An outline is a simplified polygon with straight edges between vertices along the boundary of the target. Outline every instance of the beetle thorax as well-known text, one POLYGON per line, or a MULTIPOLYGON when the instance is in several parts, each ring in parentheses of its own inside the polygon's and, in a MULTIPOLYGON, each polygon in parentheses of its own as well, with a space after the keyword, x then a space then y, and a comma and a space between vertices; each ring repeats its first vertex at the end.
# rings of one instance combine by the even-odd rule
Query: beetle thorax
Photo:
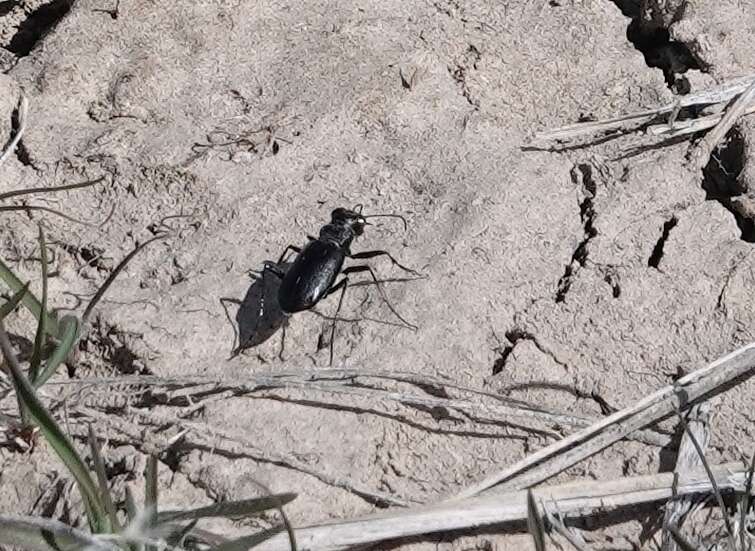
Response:
POLYGON ((357 233, 348 223, 331 222, 320 229, 319 240, 322 241, 332 243, 342 248, 348 248, 355 237, 356 237, 357 233))

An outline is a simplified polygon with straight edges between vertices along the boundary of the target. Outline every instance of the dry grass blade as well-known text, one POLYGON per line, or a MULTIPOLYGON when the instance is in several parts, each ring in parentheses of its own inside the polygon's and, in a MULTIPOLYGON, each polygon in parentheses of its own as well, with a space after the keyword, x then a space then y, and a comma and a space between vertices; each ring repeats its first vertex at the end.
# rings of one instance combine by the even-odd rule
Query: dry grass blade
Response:
POLYGON ((11 140, 7 147, 0 154, 0 164, 1 166, 8 156, 15 150, 25 131, 27 122, 28 106, 28 100, 22 92, 20 99, 17 114, 18 128, 15 135, 11 140))
POLYGON ((702 169, 708 162, 713 151, 718 145, 736 122, 743 114, 750 103, 755 102, 755 79, 726 112, 714 129, 708 134, 696 145, 691 149, 688 155, 689 160, 696 165, 698 169, 702 169))
POLYGON ((579 537, 568 528, 561 517, 556 515, 552 514, 546 509, 546 513, 549 524, 551 526, 552 530, 556 532, 566 539, 577 551, 585 551, 585 543, 583 538, 579 537))
MULTIPOLYGON (((308 371, 283 373, 261 373, 241 378, 206 377, 202 376, 169 378, 145 376, 77 380, 76 385, 139 385, 162 386, 171 391, 186 393, 194 387, 204 393, 211 387, 218 392, 228 389, 238 396, 249 394, 279 400, 288 400, 280 391, 300 390, 309 393, 315 391, 339 397, 333 400, 321 399, 307 400, 307 406, 340 407, 348 400, 356 400, 358 404, 375 404, 369 407, 361 405, 350 405, 345 407, 358 407, 366 412, 377 413, 377 405, 383 401, 425 410, 441 408, 460 414, 472 422, 483 425, 508 427, 528 432, 535 432, 556 439, 562 438, 562 434, 549 428, 553 426, 575 429, 590 426, 596 420, 557 412, 551 412, 524 402, 506 399, 481 391, 456 385, 436 378, 385 372, 360 372, 356 370, 324 370, 315 375, 308 371), (383 379, 411 384, 423 390, 421 395, 398 392, 376 387, 366 379, 383 379), (456 393, 471 394, 470 398, 437 397, 456 393), (427 389, 435 390, 435 394, 429 394, 427 389)), ((654 446, 665 446, 670 442, 670 435, 642 429, 624 437, 654 446)), ((65 380, 54 384, 72 384, 65 380)))
POLYGON ((755 453, 753 453, 748 471, 743 494, 740 501, 740 533, 739 531, 740 538, 741 550, 746 551, 747 523, 747 519, 751 505, 751 496, 753 488, 753 477, 755 473, 755 453))
MULTIPOLYGON (((573 124, 542 132, 536 133, 533 142, 557 142, 564 143, 581 137, 590 136, 608 135, 613 132, 630 131, 642 128, 649 123, 670 116, 684 108, 695 106, 703 106, 728 102, 732 99, 745 93, 748 87, 755 83, 755 74, 751 76, 735 79, 718 86, 693 94, 689 94, 672 103, 667 104, 654 109, 611 118, 599 121, 592 121, 573 124)), ((662 128, 667 128, 669 132, 673 132, 672 125, 667 124, 654 127, 654 133, 660 133, 662 128)), ((694 121, 674 122, 673 126, 695 125, 694 121)), ((706 129, 715 125, 711 124, 706 129)))
MULTIPOLYGON (((144 525, 147 531, 153 530, 157 524, 158 492, 158 460, 157 456, 151 454, 148 458, 145 473, 145 499, 144 503, 145 519, 144 525)), ((144 548, 148 551, 156 551, 155 547, 148 545, 144 548)))
POLYGON ((28 213, 35 211, 40 211, 50 213, 75 223, 87 226, 94 227, 94 224, 82 221, 57 210, 48 207, 36 205, 12 205, 8 206, 0 206, 0 212, 24 211, 28 213))
POLYGON ((533 539, 536 551, 546 551, 545 536, 545 530, 543 520, 540 514, 532 491, 527 489, 527 520, 528 530, 533 539))
MULTIPOLYGON (((216 428, 211 429, 205 424, 179 418, 156 411, 135 411, 132 421, 122 421, 89 408, 79 407, 78 411, 89 419, 98 421, 127 437, 134 446, 140 447, 144 444, 143 433, 133 428, 144 424, 159 426, 172 425, 187 432, 186 445, 206 450, 232 458, 247 457, 255 460, 278 465, 310 475, 326 484, 346 490, 376 505, 405 507, 409 505, 407 501, 383 492, 375 491, 343 477, 318 470, 291 454, 283 454, 264 449, 245 439, 216 428)), ((168 449, 170 442, 160 445, 160 449, 168 449)))
MULTIPOLYGON (((685 517, 692 507, 692 500, 688 498, 679 498, 667 502, 665 506, 661 543, 661 551, 676 551, 677 547, 674 537, 670 530, 670 526, 680 527, 685 517)), ((690 410, 687 417, 687 425, 690 432, 703 449, 707 448, 710 434, 709 425, 710 402, 694 405, 690 410)), ((682 436, 678 451, 674 472, 679 476, 683 476, 687 472, 691 470, 699 470, 703 465, 689 435, 686 430, 682 436)))
POLYGON ((611 445, 633 431, 652 424, 672 414, 681 407, 686 407, 696 400, 716 393, 733 380, 744 380, 755 372, 755 343, 751 343, 680 379, 676 383, 662 388, 632 405, 604 418, 590 426, 575 433, 532 454, 508 468, 489 476, 458 494, 456 498, 470 497, 506 481, 508 488, 525 488, 541 482, 611 445))
POLYGON ((703 450, 697 439, 690 429, 680 411, 677 411, 678 418, 684 429, 685 433, 689 438, 696 451, 703 466, 710 480, 713 493, 721 510, 729 540, 731 551, 736 551, 737 549, 733 531, 722 495, 712 471, 708 463, 703 450))
MULTIPOLYGON (((689 134, 700 132, 715 127, 721 120, 724 114, 714 114, 694 119, 676 122, 674 125, 665 124, 659 125, 654 125, 647 128, 646 132, 651 135, 662 135, 670 139, 689 134)), ((745 115, 755 113, 755 105, 751 105, 742 113, 745 115)))
POLYGON ((89 187, 105 181, 105 177, 100 177, 93 180, 71 184, 67 184, 54 187, 46 187, 30 188, 10 191, 0 194, 0 201, 6 200, 14 197, 39 193, 52 193, 89 187))
MULTIPOLYGON (((360 545, 373 544, 383 541, 447 531, 470 529, 510 522, 521 522, 527 519, 527 491, 521 490, 498 494, 392 511, 341 521, 330 521, 319 525, 297 528, 297 540, 302 549, 316 549, 320 551, 339 551, 360 545)), ((624 507, 633 508, 640 504, 669 499, 675 495, 685 495, 710 492, 712 487, 706 473, 702 470, 690 473, 674 488, 674 473, 663 473, 604 481, 579 481, 533 490, 535 499, 540 502, 556 502, 564 515, 574 518, 591 516, 624 507)), ((743 492, 746 475, 745 469, 739 462, 712 466, 718 487, 743 492)), ((278 536, 259 547, 258 551, 288 551, 288 538, 278 536)))
POLYGON ((670 523, 668 526, 668 530, 676 545, 683 551, 700 551, 697 547, 688 540, 681 532, 678 525, 674 523, 670 523))
POLYGON ((106 280, 97 291, 87 306, 82 316, 82 326, 86 324, 94 308, 98 303, 121 272, 133 258, 138 253, 153 242, 166 238, 170 234, 160 234, 136 246, 113 270, 106 280))

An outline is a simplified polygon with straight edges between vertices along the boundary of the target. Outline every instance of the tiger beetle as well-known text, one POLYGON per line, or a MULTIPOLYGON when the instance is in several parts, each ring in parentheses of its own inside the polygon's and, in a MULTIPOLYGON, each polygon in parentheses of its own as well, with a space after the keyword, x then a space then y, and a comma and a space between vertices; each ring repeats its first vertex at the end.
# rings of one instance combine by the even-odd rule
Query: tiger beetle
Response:
POLYGON ((356 205, 354 209, 338 208, 332 211, 330 222, 321 228, 318 237, 307 235, 308 242, 303 248, 288 244, 275 265, 270 262, 265 263, 263 274, 269 271, 281 280, 277 298, 281 311, 287 315, 311 309, 322 299, 340 290, 338 305, 331 324, 329 350, 331 367, 333 362, 333 344, 336 322, 341 309, 350 274, 369 272, 383 300, 394 315, 407 327, 416 331, 417 327, 404 319, 395 309, 386 296, 371 266, 366 264, 343 267, 345 259, 369 259, 384 255, 396 266, 404 271, 417 276, 421 274, 400 264, 388 251, 376 250, 352 253, 350 248, 354 239, 363 234, 368 218, 389 217, 401 219, 406 230, 406 220, 398 214, 376 214, 367 216, 362 213, 362 205, 356 205), (290 250, 298 254, 286 272, 280 268, 290 250), (339 275, 344 276, 336 283, 339 275))

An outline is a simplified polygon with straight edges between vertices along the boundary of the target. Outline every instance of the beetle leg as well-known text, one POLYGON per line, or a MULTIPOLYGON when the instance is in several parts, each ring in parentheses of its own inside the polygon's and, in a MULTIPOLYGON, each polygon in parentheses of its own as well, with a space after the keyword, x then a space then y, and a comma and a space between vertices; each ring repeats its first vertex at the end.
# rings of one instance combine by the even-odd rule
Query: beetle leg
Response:
POLYGON ((286 331, 288 323, 289 322, 285 321, 282 326, 281 337, 280 347, 278 357, 280 361, 285 361, 284 358, 285 343, 286 335, 286 331))
POLYGON ((263 279, 266 272, 271 272, 281 280, 284 276, 284 272, 279 268, 277 264, 273 264, 272 262, 265 262, 262 273, 263 279))
POLYGON ((288 245, 281 255, 277 263, 279 265, 282 263, 289 250, 292 250, 298 254, 301 253, 301 248, 293 245, 288 245))
POLYGON ((330 355, 329 366, 332 367, 333 359, 334 339, 336 322, 341 309, 344 296, 349 281, 348 277, 344 277, 341 281, 335 284, 326 292, 326 297, 340 289, 341 292, 336 312, 331 324, 330 347, 330 355))
POLYGON ((379 256, 387 256, 391 261, 394 265, 407 272, 416 275, 421 275, 420 273, 412 269, 406 267, 399 263, 391 254, 386 251, 382 250, 375 250, 373 251, 366 251, 358 253, 347 255, 353 259, 366 259, 373 258, 379 256))
MULTIPOLYGON (((409 328, 416 331, 419 327, 407 321, 397 312, 388 299, 382 287, 380 280, 378 280, 371 266, 367 265, 358 265, 345 268, 342 272, 343 275, 347 275, 351 273, 369 272, 383 300, 394 315, 409 328)), ((380 251, 373 251, 379 253, 380 251)))

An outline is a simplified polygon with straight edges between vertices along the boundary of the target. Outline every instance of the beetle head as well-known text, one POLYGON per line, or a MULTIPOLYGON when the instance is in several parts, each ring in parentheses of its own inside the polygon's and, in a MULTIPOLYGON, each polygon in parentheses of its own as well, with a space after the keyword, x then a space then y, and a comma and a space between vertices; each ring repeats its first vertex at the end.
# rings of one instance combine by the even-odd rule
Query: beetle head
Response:
POLYGON ((331 223, 347 226, 351 228, 357 236, 362 235, 365 225, 367 225, 364 215, 361 214, 361 204, 359 207, 359 212, 356 210, 352 210, 340 207, 333 210, 331 214, 331 223))

